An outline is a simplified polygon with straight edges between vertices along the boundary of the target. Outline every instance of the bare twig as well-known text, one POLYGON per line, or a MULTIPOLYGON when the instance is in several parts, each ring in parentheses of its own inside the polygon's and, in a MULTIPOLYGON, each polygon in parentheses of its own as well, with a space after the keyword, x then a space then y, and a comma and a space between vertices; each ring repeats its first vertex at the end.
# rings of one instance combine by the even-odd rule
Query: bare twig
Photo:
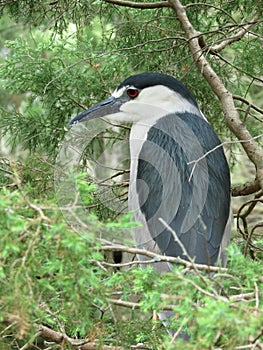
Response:
POLYGON ((135 310, 133 309, 138 309, 140 308, 140 304, 135 302, 123 301, 125 300, 117 299, 109 298, 108 301, 113 304, 124 307, 129 308, 135 310))
POLYGON ((21 185, 21 182, 18 175, 15 168, 14 170, 13 168, 13 174, 15 178, 17 187, 20 193, 29 207, 39 214, 39 220, 42 221, 51 222, 51 219, 46 216, 41 208, 34 204, 30 202, 29 198, 27 196, 24 192, 21 185))
POLYGON ((263 114, 263 110, 261 109, 257 106, 256 106, 243 97, 242 96, 234 95, 233 94, 233 99, 239 101, 240 101, 246 104, 256 111, 262 114, 263 114))
POLYGON ((104 2, 119 6, 130 7, 130 8, 149 9, 153 9, 157 8, 170 7, 169 3, 167 1, 151 2, 146 3, 144 2, 122 1, 124 0, 103 0, 104 2))
MULTIPOLYGON (((133 266, 134 265, 145 265, 157 263, 156 259, 151 259, 147 260, 143 260, 141 261, 137 260, 124 263, 110 263, 102 261, 100 261, 100 263, 102 266, 113 267, 120 267, 120 268, 133 266)), ((95 265, 97 262, 95 259, 94 261, 95 265)))
POLYGON ((263 137, 263 133, 258 135, 254 137, 251 137, 251 139, 247 140, 226 141, 221 143, 208 151, 202 155, 202 156, 195 160, 193 160, 187 163, 187 165, 189 165, 194 164, 189 177, 189 181, 191 181, 195 168, 198 162, 202 160, 208 155, 218 149, 224 146, 224 145, 235 144, 251 142, 259 138, 263 137))
MULTIPOLYGON (((249 77, 253 79, 253 81, 256 81, 260 83, 261 84, 263 83, 263 79, 259 76, 254 75, 246 70, 245 70, 239 66, 234 64, 229 60, 226 59, 226 57, 221 55, 221 54, 214 52, 214 55, 217 57, 229 66, 233 67, 236 70, 243 73, 249 77)), ((232 95, 231 97, 233 98, 232 95)))
POLYGON ((250 137, 252 138, 248 140, 241 140, 231 141, 227 141, 223 142, 211 149, 207 152, 204 154, 199 158, 195 160, 193 160, 187 163, 189 165, 194 164, 205 158, 205 157, 219 148, 223 147, 225 145, 234 144, 245 143, 250 142, 259 138, 263 137, 263 134, 260 134, 254 137, 250 137))
POLYGON ((263 199, 261 198, 263 194, 263 191, 259 191, 254 197, 254 199, 247 201, 243 204, 240 207, 236 215, 237 219, 237 229, 238 231, 246 241, 244 252, 245 257, 248 249, 249 247, 249 251, 252 258, 255 259, 255 252, 258 251, 262 251, 262 248, 258 247, 255 246, 251 241, 252 236, 254 233, 256 229, 263 226, 263 225, 262 221, 252 227, 250 231, 249 229, 248 218, 258 203, 263 203, 263 199))
POLYGON ((13 176, 14 174, 10 171, 3 168, 0 168, 0 172, 1 171, 9 175, 13 176))
POLYGON ((58 332, 55 331, 43 325, 40 325, 39 328, 38 336, 44 339, 44 340, 58 344, 68 344, 74 348, 78 350, 100 350, 98 349, 105 350, 124 350, 124 348, 123 347, 115 346, 99 345, 94 342, 89 342, 88 340, 82 339, 84 340, 79 340, 73 339, 69 337, 65 334, 58 332))
POLYGON ((174 343, 176 339, 181 332, 183 328, 186 324, 185 319, 184 319, 182 323, 181 323, 179 327, 176 331, 171 340, 170 343, 174 343))
POLYGON ((231 37, 227 38, 226 39, 221 41, 220 43, 209 48, 209 52, 212 53, 217 53, 221 51, 234 42, 238 41, 238 40, 242 39, 249 30, 257 23, 256 18, 255 20, 248 24, 243 26, 236 34, 231 37))
MULTIPOLYGON (((193 264, 190 262, 179 257, 175 257, 165 256, 143 249, 126 247, 121 245, 107 245, 94 249, 98 249, 101 251, 116 251, 125 252, 133 254, 136 254, 149 257, 154 259, 157 262, 163 261, 166 262, 178 264, 182 264, 183 265, 189 269, 193 269, 193 264)), ((195 264, 195 266, 198 270, 203 271, 215 272, 222 271, 227 271, 227 269, 222 267, 204 265, 202 264, 195 264)))
POLYGON ((178 237, 175 231, 161 218, 159 218, 159 220, 165 227, 173 236, 176 243, 178 244, 182 251, 184 256, 193 264, 194 264, 194 259, 191 258, 187 251, 185 247, 182 243, 181 241, 178 237))
POLYGON ((259 306, 259 291, 258 286, 256 282, 254 282, 255 292, 256 302, 255 305, 257 309, 259 306))
POLYGON ((215 9, 220 12, 221 12, 228 17, 229 17, 232 22, 237 23, 235 19, 230 14, 230 13, 225 10, 221 7, 219 7, 215 5, 207 3, 201 2, 193 2, 188 4, 184 7, 187 9, 191 7, 196 7, 194 6, 201 7, 207 7, 215 9))
MULTIPOLYGON (((261 336, 262 338, 263 332, 263 326, 262 328, 258 335, 252 340, 252 344, 255 344, 257 341, 257 339, 258 341, 261 336)), ((262 347, 261 348, 262 350, 262 347)))

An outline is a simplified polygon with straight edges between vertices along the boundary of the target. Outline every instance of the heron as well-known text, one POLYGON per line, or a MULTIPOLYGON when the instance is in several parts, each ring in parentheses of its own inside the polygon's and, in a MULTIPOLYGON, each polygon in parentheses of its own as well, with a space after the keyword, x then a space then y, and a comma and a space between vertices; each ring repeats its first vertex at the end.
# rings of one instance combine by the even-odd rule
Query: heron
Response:
MULTIPOLYGON (((140 222, 141 226, 134 228, 134 236, 137 247, 168 256, 192 259, 199 264, 214 265, 220 262, 224 267, 227 259, 225 251, 230 239, 230 174, 228 164, 220 140, 200 109, 192 93, 180 81, 169 75, 155 72, 147 72, 131 76, 123 81, 115 90, 110 97, 82 112, 70 121, 69 125, 102 117, 114 122, 132 122, 129 140, 130 148, 130 178, 128 200, 128 206, 130 211, 134 212, 134 220, 140 222)), ((153 268, 162 273, 172 270, 172 265, 166 262, 155 262, 153 268)), ((159 317, 164 320, 172 315, 162 312, 159 317)), ((140 261, 146 258, 142 255, 138 255, 140 261)))

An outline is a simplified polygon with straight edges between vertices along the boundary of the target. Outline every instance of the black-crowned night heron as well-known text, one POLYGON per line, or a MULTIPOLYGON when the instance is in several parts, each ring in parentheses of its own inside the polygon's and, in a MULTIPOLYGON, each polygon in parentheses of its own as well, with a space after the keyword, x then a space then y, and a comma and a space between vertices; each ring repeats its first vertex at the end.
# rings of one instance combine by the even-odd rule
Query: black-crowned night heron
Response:
MULTIPOLYGON (((128 78, 121 83, 109 98, 81 113, 70 122, 71 125, 80 122, 100 117, 104 117, 112 121, 133 122, 130 137, 130 153, 131 159, 129 197, 129 210, 135 212, 134 220, 142 223, 141 227, 135 229, 136 246, 169 256, 187 258, 182 249, 182 243, 190 257, 197 263, 212 265, 216 264, 219 260, 225 265, 224 247, 228 244, 230 233, 229 217, 230 213, 230 177, 228 165, 218 137, 200 110, 193 96, 183 84, 171 76, 158 73, 142 73, 128 78), (161 222, 160 217, 175 232, 181 244, 177 242, 173 233, 161 222)), ((152 265, 160 272, 168 271, 172 268, 168 263, 160 262, 152 265)), ((143 260, 143 255, 138 258, 143 260)))

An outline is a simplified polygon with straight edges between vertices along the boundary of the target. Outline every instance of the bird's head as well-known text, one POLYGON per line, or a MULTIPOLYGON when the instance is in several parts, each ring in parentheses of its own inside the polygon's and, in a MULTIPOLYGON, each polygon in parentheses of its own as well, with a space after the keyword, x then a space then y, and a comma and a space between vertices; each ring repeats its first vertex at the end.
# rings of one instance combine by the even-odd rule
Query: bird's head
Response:
POLYGON ((194 98, 188 89, 182 83, 171 76, 159 73, 151 72, 153 73, 143 73, 131 76, 122 82, 116 89, 110 97, 82 112, 70 121, 69 125, 96 118, 103 117, 111 121, 122 122, 134 122, 145 121, 149 119, 157 119, 171 113, 181 113, 188 112, 202 116, 202 115, 194 98))

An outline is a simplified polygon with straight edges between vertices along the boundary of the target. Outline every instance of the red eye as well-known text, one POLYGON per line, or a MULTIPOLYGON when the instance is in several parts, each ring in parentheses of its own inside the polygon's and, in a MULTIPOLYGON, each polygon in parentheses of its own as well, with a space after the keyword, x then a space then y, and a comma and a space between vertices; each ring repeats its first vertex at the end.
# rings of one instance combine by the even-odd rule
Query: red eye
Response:
POLYGON ((127 91, 128 96, 132 99, 136 98, 138 96, 139 92, 139 90, 135 88, 128 88, 127 91))

